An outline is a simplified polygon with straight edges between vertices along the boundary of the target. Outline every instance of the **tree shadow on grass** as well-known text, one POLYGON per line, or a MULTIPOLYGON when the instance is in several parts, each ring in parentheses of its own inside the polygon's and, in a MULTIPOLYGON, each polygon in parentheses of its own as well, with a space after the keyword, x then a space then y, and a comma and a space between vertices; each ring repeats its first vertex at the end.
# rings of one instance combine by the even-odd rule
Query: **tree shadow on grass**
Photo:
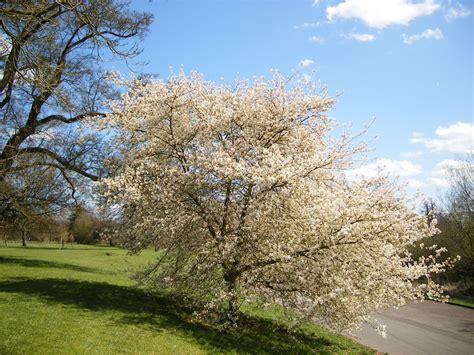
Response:
MULTIPOLYGON (((55 245, 50 244, 45 246, 30 243, 25 247, 18 245, 7 245, 9 246, 0 245, 0 248, 6 250, 10 249, 31 250, 45 250, 65 252, 72 251, 97 251, 103 249, 111 249, 111 246, 94 245, 91 247, 83 247, 80 245, 70 246, 72 245, 65 245, 64 249, 59 247, 59 244, 55 245)), ((116 248, 112 250, 117 250, 116 248)))
POLYGON ((119 313, 117 320, 123 323, 146 328, 154 331, 158 331, 174 329, 196 340, 205 350, 214 351, 231 351, 241 353, 275 354, 280 353, 304 354, 309 353, 330 354, 337 350, 349 353, 351 349, 335 343, 328 339, 299 332, 289 336, 285 328, 276 325, 271 321, 255 317, 245 316, 242 326, 238 331, 223 333, 217 329, 193 322, 191 318, 191 311, 181 306, 171 298, 146 294, 142 289, 113 285, 105 283, 60 279, 16 279, 0 283, 0 292, 20 293, 40 298, 49 302, 65 304, 94 311, 113 311, 119 313))
POLYGON ((65 263, 47 261, 35 259, 30 259, 15 257, 10 257, 0 256, 0 265, 5 264, 16 265, 25 267, 46 268, 53 268, 66 269, 74 271, 86 272, 93 273, 104 273, 98 269, 65 263))

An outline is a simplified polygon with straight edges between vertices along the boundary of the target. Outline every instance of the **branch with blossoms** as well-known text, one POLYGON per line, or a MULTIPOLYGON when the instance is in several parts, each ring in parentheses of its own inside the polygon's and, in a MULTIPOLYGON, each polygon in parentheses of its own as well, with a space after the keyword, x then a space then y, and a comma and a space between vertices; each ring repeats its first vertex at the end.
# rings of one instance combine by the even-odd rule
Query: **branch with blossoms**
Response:
POLYGON ((278 72, 269 80, 241 81, 229 86, 207 82, 197 73, 187 76, 181 73, 166 81, 130 82, 129 90, 112 106, 113 112, 106 116, 110 126, 114 128, 116 146, 122 148, 121 164, 115 175, 102 181, 103 196, 110 205, 121 206, 123 223, 117 233, 127 236, 128 247, 138 250, 152 244, 162 249, 160 261, 141 275, 150 283, 198 299, 221 314, 228 325, 238 325, 241 304, 246 300, 258 299, 264 302, 281 304, 301 317, 315 320, 337 330, 347 329, 368 320, 373 310, 425 297, 441 298, 441 288, 430 280, 430 275, 443 271, 452 261, 439 262, 442 250, 437 250, 431 259, 412 260, 409 247, 434 234, 437 230, 411 209, 400 188, 382 177, 348 182, 344 173, 358 156, 366 151, 365 144, 356 143, 359 137, 344 133, 337 139, 331 132, 334 122, 325 115, 334 102, 325 92, 303 82, 290 83, 278 72))

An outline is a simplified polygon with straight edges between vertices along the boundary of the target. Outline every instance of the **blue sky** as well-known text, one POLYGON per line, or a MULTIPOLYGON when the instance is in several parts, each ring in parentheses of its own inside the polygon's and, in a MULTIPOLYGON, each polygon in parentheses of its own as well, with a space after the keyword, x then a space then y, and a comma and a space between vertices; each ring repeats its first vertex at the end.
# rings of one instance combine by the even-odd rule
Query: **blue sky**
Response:
POLYGON ((207 79, 217 81, 231 81, 238 75, 245 78, 269 75, 271 69, 277 69, 288 74, 299 67, 303 74, 314 71, 316 77, 326 84, 332 97, 340 94, 330 115, 342 123, 352 123, 354 133, 375 119, 366 136, 367 140, 377 136, 370 144, 375 149, 370 155, 370 160, 351 174, 372 175, 382 166, 387 174, 398 175, 409 183, 409 191, 414 192, 416 188, 433 197, 438 197, 446 186, 445 169, 474 149, 473 101, 473 23, 474 1, 436 0, 328 0, 219 1, 133 0, 132 8, 153 12, 156 18, 148 36, 141 44, 144 50, 138 60, 149 63, 140 70, 166 78, 172 68, 188 71, 195 70, 204 74, 207 79))

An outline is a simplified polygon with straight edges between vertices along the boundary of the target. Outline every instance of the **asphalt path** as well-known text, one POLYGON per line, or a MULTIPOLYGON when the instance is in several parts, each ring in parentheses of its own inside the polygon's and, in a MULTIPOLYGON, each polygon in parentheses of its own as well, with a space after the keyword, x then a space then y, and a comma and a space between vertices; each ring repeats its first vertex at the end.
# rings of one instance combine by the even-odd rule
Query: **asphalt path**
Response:
POLYGON ((356 340, 381 352, 392 354, 421 354, 438 355, 465 354, 474 355, 474 309, 430 301, 425 301, 420 303, 412 303, 397 309, 392 309, 377 313, 375 317, 380 323, 387 326, 387 338, 382 338, 370 325, 364 324, 362 328, 354 332, 356 340))

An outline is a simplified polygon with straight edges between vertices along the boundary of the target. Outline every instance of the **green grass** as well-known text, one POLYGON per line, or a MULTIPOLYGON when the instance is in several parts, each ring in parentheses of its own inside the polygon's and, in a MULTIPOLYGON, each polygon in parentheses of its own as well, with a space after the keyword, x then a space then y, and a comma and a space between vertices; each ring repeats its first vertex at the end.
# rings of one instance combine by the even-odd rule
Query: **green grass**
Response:
POLYGON ((0 247, 0 354, 190 354, 213 353, 257 353, 261 354, 282 353, 302 354, 306 353, 333 354, 373 353, 373 351, 346 338, 316 326, 305 326, 290 335, 273 321, 278 312, 263 311, 247 306, 244 327, 237 331, 226 333, 196 322, 188 311, 176 305, 171 298, 148 295, 134 284, 129 277, 133 271, 151 261, 157 254, 149 250, 136 257, 118 248, 76 245, 60 251, 56 245, 31 244, 27 249, 11 243, 9 247, 0 247))
POLYGON ((459 305, 471 308, 474 308, 474 299, 472 298, 468 298, 450 297, 448 303, 459 305))

